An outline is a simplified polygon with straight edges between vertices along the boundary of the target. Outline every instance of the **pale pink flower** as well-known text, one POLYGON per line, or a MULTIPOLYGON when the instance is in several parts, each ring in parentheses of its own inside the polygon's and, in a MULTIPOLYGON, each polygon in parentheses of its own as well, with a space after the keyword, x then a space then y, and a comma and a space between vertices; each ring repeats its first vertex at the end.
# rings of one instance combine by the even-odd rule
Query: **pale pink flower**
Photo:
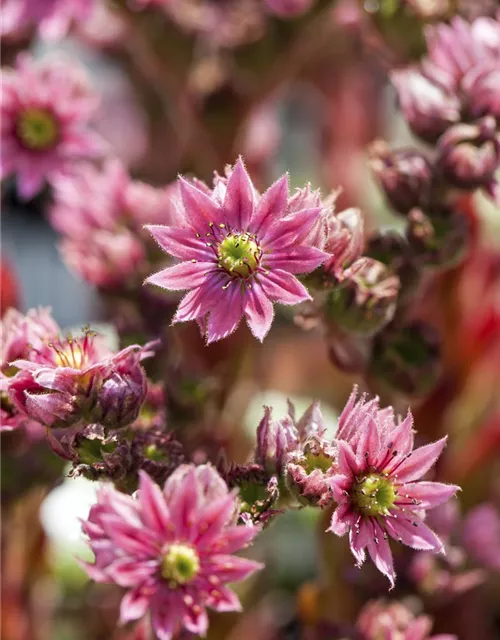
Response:
POLYGON ((467 515, 464 522, 463 533, 463 544, 469 554, 478 562, 488 568, 496 571, 500 571, 500 512, 492 504, 484 503, 472 509, 467 515))
POLYGON ((221 612, 241 610, 241 604, 227 583, 239 582, 263 566, 258 563, 232 554, 250 543, 258 532, 255 526, 236 525, 239 509, 237 498, 211 465, 182 465, 168 478, 162 491, 145 472, 141 472, 138 498, 122 494, 109 486, 100 487, 97 504, 93 506, 83 527, 95 556, 95 563, 84 565, 91 578, 99 582, 117 583, 128 590, 121 603, 120 616, 122 622, 139 619, 149 612, 153 629, 159 640, 170 640, 182 629, 204 636, 208 626, 207 607, 221 612))
POLYGON ((60 328, 52 317, 50 309, 41 307, 30 309, 25 315, 13 308, 7 310, 0 323, 0 368, 3 372, 9 365, 10 361, 28 357, 30 351, 34 348, 40 348, 46 341, 56 337, 60 333, 60 328))
POLYGON ((77 160, 93 157, 103 152, 103 142, 88 126, 96 105, 95 95, 91 91, 84 71, 77 65, 54 59, 35 61, 27 54, 20 54, 17 59, 15 68, 2 71, 2 101, 1 108, 2 120, 0 172, 2 177, 16 173, 19 194, 25 199, 31 199, 43 188, 45 181, 51 182, 58 172, 67 170, 77 160))
POLYGON ((207 343, 225 338, 235 330, 244 316, 253 335, 262 341, 273 323, 273 302, 292 305, 311 299, 308 292, 294 275, 312 271, 329 256, 323 251, 310 245, 306 240, 321 211, 316 207, 289 214, 288 180, 284 175, 262 195, 257 193, 240 158, 226 180, 219 177, 213 191, 203 190, 181 178, 178 182, 183 206, 178 210, 179 220, 176 226, 150 225, 148 229, 162 248, 182 262, 150 276, 146 282, 171 290, 190 290, 180 304, 172 322, 195 320, 206 322, 207 343))
POLYGON ((98 423, 109 428, 121 428, 136 419, 147 394, 146 374, 139 362, 153 354, 151 343, 144 346, 132 345, 113 355, 97 339, 96 335, 87 331, 83 337, 52 340, 30 351, 28 359, 15 360, 9 364, 19 371, 9 382, 7 388, 10 400, 16 409, 33 419, 49 427, 67 427, 83 423, 98 423))
POLYGON ((87 20, 94 10, 96 0, 2 0, 2 21, 0 31, 2 36, 16 35, 35 27, 41 37, 50 40, 57 40, 64 36, 74 22, 81 22, 87 20))
POLYGON ((456 636, 448 634, 429 635, 432 627, 432 620, 426 615, 415 616, 404 604, 396 601, 392 602, 379 601, 369 601, 363 608, 359 615, 356 626, 363 634, 365 640, 421 640, 456 640, 456 636))
POLYGON ((337 436, 338 449, 335 474, 330 481, 333 495, 338 504, 333 516, 329 530, 340 536, 349 533, 351 550, 359 566, 364 562, 367 551, 377 567, 394 587, 395 577, 392 554, 387 539, 391 537, 415 549, 445 552, 439 537, 424 523, 425 512, 450 499, 460 487, 419 480, 434 464, 444 448, 446 439, 413 450, 413 419, 409 412, 403 421, 397 421, 391 406, 380 410, 377 397, 368 402, 364 396, 358 401, 355 387, 339 420, 337 436))

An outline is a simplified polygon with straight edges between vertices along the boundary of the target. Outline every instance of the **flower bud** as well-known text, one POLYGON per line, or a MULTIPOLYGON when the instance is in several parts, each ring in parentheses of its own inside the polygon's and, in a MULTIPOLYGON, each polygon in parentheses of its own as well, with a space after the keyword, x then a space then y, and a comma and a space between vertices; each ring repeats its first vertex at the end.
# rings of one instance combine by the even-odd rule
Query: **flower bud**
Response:
POLYGON ((360 258, 344 272, 344 279, 336 284, 328 294, 325 303, 325 314, 347 332, 371 335, 377 332, 392 319, 395 311, 399 287, 399 280, 385 265, 371 258, 360 258))
POLYGON ((406 214, 414 207, 426 204, 429 199, 433 176, 432 168, 425 155, 415 149, 403 149, 391 151, 382 140, 373 144, 370 150, 370 164, 381 185, 390 204, 398 213, 406 214))
POLYGON ((431 326, 423 323, 415 323, 402 327, 390 327, 376 336, 373 344, 371 361, 368 372, 390 391, 404 394, 408 396, 423 396, 429 393, 436 385, 440 372, 440 344, 437 334, 431 326))
POLYGON ((299 439, 299 435, 291 417, 287 416, 282 420, 272 420, 272 409, 266 406, 264 416, 257 428, 257 447, 255 453, 255 462, 262 465, 269 474, 281 473, 288 452, 296 448, 299 439))
POLYGON ((460 102, 458 97, 435 84, 415 70, 395 71, 390 77, 397 89, 401 106, 404 116, 415 135, 432 144, 452 125, 460 121, 460 102))
POLYGON ((421 209, 415 209, 410 212, 406 232, 406 236, 416 258, 420 262, 425 266, 442 267, 448 268, 460 262, 464 257, 469 246, 470 228, 468 219, 463 212, 445 207, 439 207, 431 210, 426 216, 421 209))
POLYGON ((388 232, 378 232, 372 235, 368 240, 367 247, 365 251, 366 255, 386 265, 391 271, 397 275, 400 281, 399 302, 408 300, 414 293, 420 281, 420 274, 410 246, 407 240, 397 232, 390 231, 388 232))
POLYGON ((467 96, 468 106, 468 110, 472 118, 490 115, 500 120, 500 70, 496 61, 490 61, 490 63, 485 62, 472 68, 463 78, 462 87, 467 96))
POLYGON ((456 187, 464 189, 474 189, 486 186, 494 182, 494 176, 500 164, 500 137, 496 131, 496 123, 494 117, 486 117, 475 124, 459 124, 452 127, 438 141, 436 166, 446 180, 456 187))

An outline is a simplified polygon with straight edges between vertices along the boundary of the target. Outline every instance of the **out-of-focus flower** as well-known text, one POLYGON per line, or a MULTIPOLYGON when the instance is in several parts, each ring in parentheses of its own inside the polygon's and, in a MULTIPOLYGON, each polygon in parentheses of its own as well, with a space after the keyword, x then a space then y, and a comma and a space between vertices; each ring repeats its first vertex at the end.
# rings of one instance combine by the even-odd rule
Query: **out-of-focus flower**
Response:
POLYGON ((406 229, 406 236, 415 258, 420 264, 436 267, 449 268, 459 263, 465 258, 471 244, 470 237, 470 226, 468 217, 457 208, 443 206, 428 209, 428 216, 419 208, 412 209, 408 216, 408 223, 406 229))
POLYGON ((194 634, 205 635, 208 625, 207 608, 223 611, 238 611, 241 607, 239 600, 226 583, 241 581, 263 566, 258 563, 231 554, 252 542, 259 529, 253 526, 236 525, 239 507, 235 493, 229 491, 223 480, 210 465, 185 465, 178 468, 166 482, 163 491, 142 471, 138 499, 125 495, 108 486, 103 486, 99 491, 97 504, 93 506, 83 527, 95 556, 95 564, 85 564, 86 571, 95 581, 116 583, 128 590, 121 603, 120 616, 122 623, 138 619, 150 612, 152 627, 160 640, 169 640, 183 628, 194 634))
POLYGON ((19 305, 20 297, 19 286, 15 272, 12 266, 3 256, 0 260, 0 318, 4 316, 8 309, 12 307, 15 308, 19 305))
POLYGON ((32 350, 29 360, 23 359, 14 360, 10 365, 17 368, 18 372, 8 383, 9 399, 19 411, 49 427, 66 427, 81 423, 98 423, 110 428, 120 428, 132 422, 137 416, 146 395, 147 388, 145 372, 140 364, 141 360, 152 355, 151 343, 143 347, 132 345, 115 354, 110 353, 97 343, 95 334, 88 332, 82 337, 76 338, 56 339, 32 350))
POLYGON ((96 107, 95 95, 91 91, 84 72, 80 67, 58 60, 34 61, 27 53, 17 57, 15 68, 2 72, 2 94, 1 177, 16 173, 19 194, 25 199, 33 198, 42 188, 45 181, 51 182, 57 173, 68 169, 75 161, 99 155, 103 150, 103 141, 89 129, 89 121, 96 107))
POLYGON ((427 157, 416 149, 402 149, 391 151, 384 142, 378 141, 371 146, 370 153, 370 165, 382 187, 389 203, 398 213, 406 214, 413 208, 419 206, 425 206, 429 200, 433 177, 433 170, 427 157))
POLYGON ((265 0, 265 3, 269 12, 283 18, 299 16, 307 12, 312 6, 315 0, 265 0))
POLYGON ((463 543, 468 553, 478 562, 488 568, 496 571, 500 571, 500 512, 491 504, 486 503, 473 508, 467 515, 464 522, 463 533, 463 543))
POLYGON ((363 257, 358 260, 343 272, 342 281, 337 284, 328 292, 325 303, 325 315, 336 323, 344 330, 348 332, 366 335, 374 334, 391 321, 395 311, 399 288, 399 277, 393 273, 382 263, 371 258, 363 257))
POLYGON ((198 320, 206 324, 207 343, 225 338, 235 330, 244 315, 254 336, 262 341, 270 328, 273 318, 273 302, 293 305, 311 298, 294 274, 310 272, 323 263, 329 254, 307 243, 307 237, 322 211, 316 207, 288 215, 288 178, 284 175, 261 196, 257 193, 240 158, 231 171, 227 180, 219 179, 212 192, 206 192, 181 178, 179 184, 182 200, 182 209, 177 226, 152 225, 147 227, 161 248, 183 261, 149 277, 146 282, 171 290, 190 290, 180 304, 172 322, 198 320))
POLYGON ((30 350, 41 348, 45 342, 58 336, 60 328, 52 317, 50 309, 41 307, 29 310, 25 315, 14 309, 8 309, 0 324, 0 334, 1 338, 0 347, 0 368, 4 374, 9 367, 9 363, 15 360, 28 358, 30 350))
POLYGON ((436 167, 443 177, 453 185, 463 189, 474 189, 483 187, 494 193, 495 185, 495 174, 500 166, 500 134, 496 130, 496 123, 493 116, 488 116, 474 124, 458 124, 450 128, 438 141, 436 167))
POLYGON ((440 339, 433 327, 427 324, 419 322, 415 322, 404 326, 390 325, 374 337, 369 372, 381 385, 390 390, 411 397, 418 397, 427 395, 436 385, 442 370, 442 366, 440 358, 440 339))
POLYGON ((432 626, 432 620, 426 615, 415 616, 413 612, 400 602, 386 602, 379 600, 368 602, 363 608, 359 615, 356 626, 363 634, 366 640, 457 640, 455 635, 443 634, 429 636, 432 626))
POLYGON ((16 35, 35 27, 42 38, 56 40, 64 36, 74 22, 85 22, 94 11, 96 0, 2 0, 2 25, 0 29, 2 37, 16 35))
POLYGON ((127 228, 113 232, 102 230, 95 231, 90 238, 83 237, 79 239, 73 238, 65 238, 61 244, 61 252, 66 264, 72 270, 86 281, 103 289, 112 289, 118 287, 134 278, 139 285, 145 266, 145 252, 142 244, 127 228))
POLYGON ((413 450, 413 418, 409 412, 403 421, 396 421, 392 407, 379 409, 378 398, 368 401, 363 397, 358 401, 355 388, 340 419, 336 437, 338 448, 335 473, 330 480, 333 495, 338 505, 333 515, 329 530, 340 536, 349 533, 351 550, 359 566, 364 562, 367 551, 377 567, 394 587, 395 577, 392 555, 388 541, 389 536, 415 549, 443 552, 443 545, 439 538, 423 521, 426 509, 431 509, 451 498, 459 488, 457 486, 419 480, 434 464, 444 448, 447 438, 413 450))
POLYGON ((414 69, 396 71, 391 74, 391 78, 397 90, 402 110, 410 127, 415 134, 428 142, 433 143, 452 125, 460 121, 460 101, 453 93, 433 83, 414 69))

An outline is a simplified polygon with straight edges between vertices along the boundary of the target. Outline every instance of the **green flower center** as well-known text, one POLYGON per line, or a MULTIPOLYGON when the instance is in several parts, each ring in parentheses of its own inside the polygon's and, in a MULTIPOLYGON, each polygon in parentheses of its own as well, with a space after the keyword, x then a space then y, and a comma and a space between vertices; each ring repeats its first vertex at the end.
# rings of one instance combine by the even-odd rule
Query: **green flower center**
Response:
POLYGON ((371 474, 366 476, 357 482, 353 490, 352 499, 360 511, 365 515, 369 516, 386 515, 396 500, 396 493, 393 484, 388 478, 375 474, 371 474))
POLYGON ((33 107, 27 109, 22 112, 17 122, 16 131, 18 138, 25 147, 31 150, 41 151, 51 148, 56 143, 58 136, 58 128, 57 123, 52 113, 47 110, 33 107))
POLYGON ((245 233, 232 233, 224 238, 218 247, 218 261, 220 266, 227 271, 230 275, 245 278, 249 276, 257 269, 262 253, 257 243, 253 237, 245 233))
POLYGON ((200 569, 199 557, 193 548, 184 544, 171 544, 168 548, 161 562, 161 575, 168 581, 170 588, 175 588, 179 585, 186 584, 196 577, 200 569))

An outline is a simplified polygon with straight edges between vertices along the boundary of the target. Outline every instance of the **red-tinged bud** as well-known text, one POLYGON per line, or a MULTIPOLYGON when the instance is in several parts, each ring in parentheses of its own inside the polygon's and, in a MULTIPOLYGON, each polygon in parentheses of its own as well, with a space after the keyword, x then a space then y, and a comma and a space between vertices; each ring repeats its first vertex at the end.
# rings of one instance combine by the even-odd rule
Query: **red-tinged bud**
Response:
POLYGON ((410 212, 406 232, 406 236, 414 254, 416 260, 425 266, 442 267, 448 268, 457 264, 465 257, 470 243, 470 225, 467 216, 460 211, 444 207, 432 209, 427 215, 420 209, 415 209, 410 212))
POLYGON ((383 141, 378 141, 371 146, 370 153, 370 165, 381 185, 390 204, 396 212, 406 215, 411 209, 417 206, 424 206, 429 200, 433 178, 433 170, 426 156, 415 149, 403 149, 391 151, 383 141))
POLYGON ((494 182, 494 176, 500 165, 500 136, 496 130, 496 120, 490 116, 482 119, 475 124, 459 124, 452 127, 441 137, 438 144, 436 166, 438 171, 453 185, 459 188, 470 190, 487 186, 494 182))
POLYGON ((376 336, 373 345, 371 362, 369 366, 370 375, 390 391, 399 393, 411 397, 425 396, 433 389, 437 382, 441 371, 440 358, 440 342, 435 330, 429 325, 422 323, 414 323, 403 327, 391 326, 376 336))
POLYGON ((269 474, 281 473, 286 457, 291 450, 297 447, 299 439, 299 435, 297 430, 291 417, 287 416, 281 420, 272 420, 272 409, 266 406, 263 418, 257 427, 257 447, 255 453, 255 462, 262 465, 269 474))
POLYGON ((352 266, 345 270, 343 280, 334 286, 327 296, 325 303, 325 315, 344 330, 350 333, 365 335, 372 335, 376 333, 391 320, 395 312, 400 280, 385 265, 371 258, 359 258, 352 266))
POLYGON ((415 135, 432 144, 436 142, 443 133, 452 125, 460 121, 460 101, 457 96, 432 82, 415 70, 395 71, 391 77, 398 92, 400 102, 405 118, 415 135))

